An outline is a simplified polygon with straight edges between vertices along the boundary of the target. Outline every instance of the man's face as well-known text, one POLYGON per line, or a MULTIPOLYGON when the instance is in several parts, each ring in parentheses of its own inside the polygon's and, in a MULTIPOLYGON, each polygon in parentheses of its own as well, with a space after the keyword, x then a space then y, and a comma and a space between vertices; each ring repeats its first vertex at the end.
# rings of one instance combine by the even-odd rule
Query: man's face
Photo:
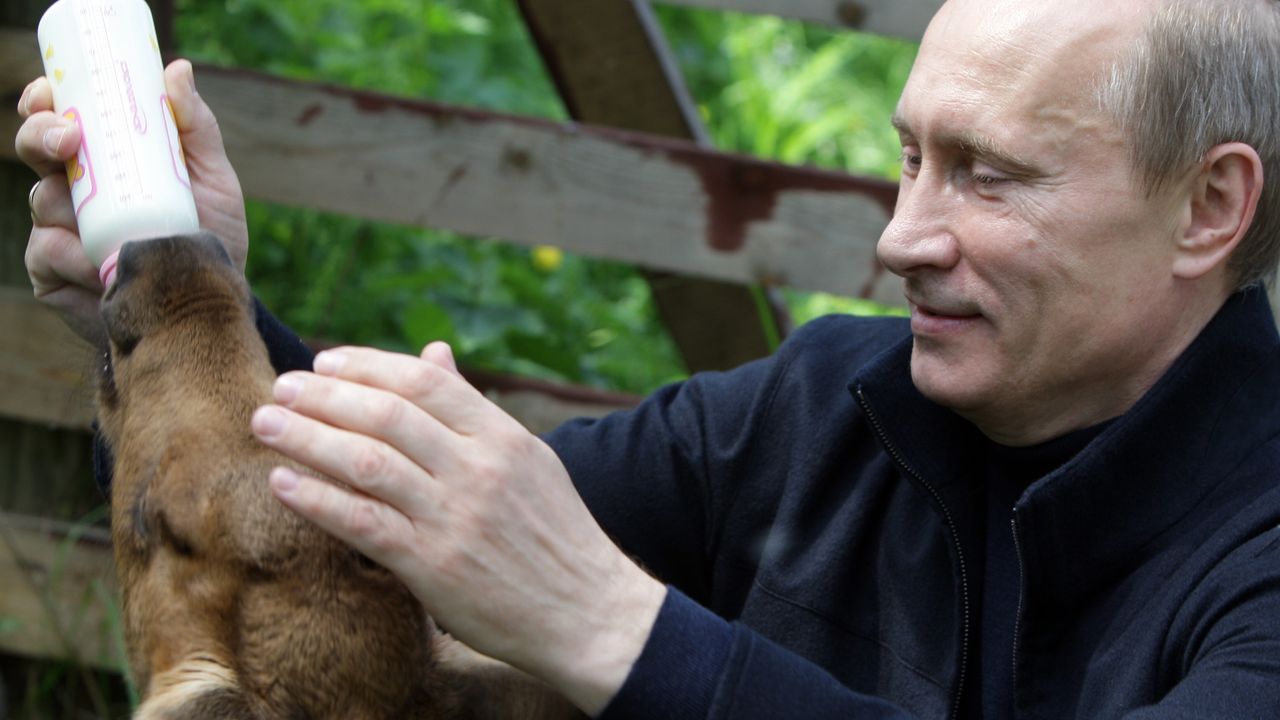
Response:
POLYGON ((1174 192, 1147 196, 1134 180, 1119 129, 1097 109, 1092 92, 1094 78, 1140 32, 1147 2, 1098 0, 949 0, 929 28, 895 117, 904 145, 903 176, 895 216, 879 243, 878 254, 888 269, 905 278, 905 294, 911 305, 914 346, 911 367, 914 382, 925 395, 967 417, 995 439, 1012 444, 1036 442, 1122 414, 1168 365, 1177 323, 1171 265, 1180 213, 1174 192))

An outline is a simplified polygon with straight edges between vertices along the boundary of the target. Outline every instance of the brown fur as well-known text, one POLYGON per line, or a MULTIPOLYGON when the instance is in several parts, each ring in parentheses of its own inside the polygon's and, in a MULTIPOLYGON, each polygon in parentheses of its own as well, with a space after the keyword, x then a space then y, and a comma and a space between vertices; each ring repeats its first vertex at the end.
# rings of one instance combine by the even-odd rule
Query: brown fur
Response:
POLYGON ((250 291, 212 235, 129 243, 121 253, 117 280, 101 304, 109 342, 98 396, 100 426, 113 455, 112 533, 123 604, 130 669, 144 697, 136 719, 182 718, 360 720, 484 718, 567 718, 578 714, 527 676, 478 656, 438 633, 416 599, 388 572, 297 517, 272 498, 265 480, 271 468, 289 461, 257 442, 248 429, 253 409, 270 401, 275 374, 254 325, 250 291))

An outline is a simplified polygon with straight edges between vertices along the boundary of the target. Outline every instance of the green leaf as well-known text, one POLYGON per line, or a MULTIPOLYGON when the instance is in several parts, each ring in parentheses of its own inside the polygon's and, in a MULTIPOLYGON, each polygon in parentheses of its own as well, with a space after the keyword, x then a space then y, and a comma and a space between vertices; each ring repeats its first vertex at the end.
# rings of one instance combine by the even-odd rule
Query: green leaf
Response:
POLYGON ((435 303, 421 302, 408 309, 404 314, 403 321, 405 333, 413 347, 420 348, 433 341, 443 341, 455 345, 458 340, 454 325, 448 313, 435 303))

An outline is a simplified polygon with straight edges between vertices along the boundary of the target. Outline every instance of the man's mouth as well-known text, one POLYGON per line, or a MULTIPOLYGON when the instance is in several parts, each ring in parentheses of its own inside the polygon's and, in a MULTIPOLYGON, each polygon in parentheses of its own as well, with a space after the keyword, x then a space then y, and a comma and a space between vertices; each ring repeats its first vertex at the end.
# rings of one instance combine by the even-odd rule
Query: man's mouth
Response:
POLYGON ((915 311, 927 316, 944 319, 970 319, 980 317, 981 313, 975 312, 965 308, 956 308, 940 307, 911 303, 911 307, 915 311))
POLYGON ((911 314, 911 324, 914 335, 944 335, 966 330, 983 317, 977 309, 965 303, 949 303, 931 304, 918 302, 908 298, 911 314))

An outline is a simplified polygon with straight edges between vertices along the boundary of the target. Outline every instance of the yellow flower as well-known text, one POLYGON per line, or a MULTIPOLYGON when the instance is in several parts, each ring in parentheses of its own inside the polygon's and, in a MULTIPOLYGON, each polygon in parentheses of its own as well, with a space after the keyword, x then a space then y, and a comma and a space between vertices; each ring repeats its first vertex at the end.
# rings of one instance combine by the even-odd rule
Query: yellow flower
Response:
POLYGON ((552 272, 558 269, 563 262, 564 255, 562 250, 553 246, 539 245, 534 247, 531 253, 531 260, 535 268, 544 272, 552 272))

